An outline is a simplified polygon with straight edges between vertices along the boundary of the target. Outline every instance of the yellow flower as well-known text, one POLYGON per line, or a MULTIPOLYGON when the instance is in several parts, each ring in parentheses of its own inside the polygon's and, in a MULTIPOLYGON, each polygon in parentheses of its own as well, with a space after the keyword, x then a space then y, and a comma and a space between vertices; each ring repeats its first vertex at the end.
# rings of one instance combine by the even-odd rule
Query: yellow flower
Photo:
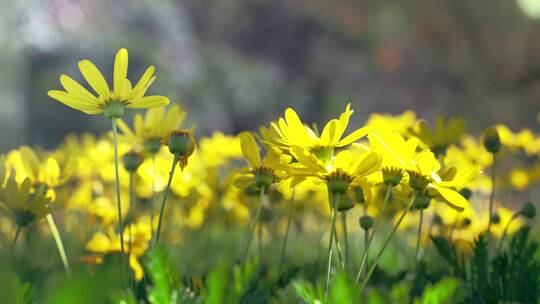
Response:
POLYGON ((500 137, 502 144, 513 149, 520 149, 524 151, 527 155, 538 155, 540 152, 540 136, 536 136, 530 129, 523 129, 516 133, 512 132, 509 128, 499 123, 496 127, 500 137))
POLYGON ((280 152, 279 149, 271 147, 264 158, 261 158, 260 149, 252 134, 248 132, 244 132, 239 135, 242 152, 247 160, 248 166, 247 168, 240 170, 239 174, 234 183, 240 188, 245 188, 252 187, 268 189, 274 182, 285 179, 287 176, 284 170, 285 166, 291 161, 291 157, 280 152))
POLYGON ((13 218, 17 225, 21 227, 25 227, 44 218, 48 214, 50 213, 49 206, 50 200, 45 195, 45 189, 38 189, 34 192, 31 191, 32 185, 31 180, 25 179, 19 186, 13 177, 9 177, 4 188, 0 188, 0 211, 3 211, 13 218))
POLYGON ((170 132, 180 128, 186 117, 187 113, 181 109, 179 105, 175 104, 166 110, 162 107, 153 108, 148 110, 143 117, 140 113, 135 114, 133 130, 121 119, 118 120, 118 127, 122 133, 121 140, 137 147, 138 148, 142 148, 154 155, 160 149, 162 140, 166 139, 170 132))
MULTIPOLYGON (((149 222, 143 221, 138 221, 135 223, 128 225, 124 230, 124 240, 125 248, 128 248, 129 264, 135 275, 136 280, 141 280, 144 275, 144 271, 138 259, 142 257, 148 248, 151 237, 149 222)), ((117 235, 112 228, 107 230, 107 233, 101 232, 96 232, 86 244, 86 249, 92 252, 100 254, 119 253, 121 252, 120 238, 118 234, 117 235)))
POLYGON ((408 170, 409 180, 409 184, 414 190, 421 191, 427 190, 430 197, 444 202, 448 204, 456 210, 461 211, 468 206, 468 201, 455 189, 460 189, 464 187, 477 176, 480 171, 478 167, 462 168, 458 171, 457 167, 442 168, 439 162, 431 151, 426 149, 419 153, 415 159, 415 164, 414 168, 408 170))
POLYGON ((299 146, 292 146, 292 153, 299 162, 291 164, 288 170, 289 174, 298 178, 315 178, 315 180, 327 184, 329 193, 339 192, 343 194, 348 192, 350 185, 358 179, 371 174, 379 170, 382 160, 380 156, 376 153, 368 151, 360 152, 357 150, 345 150, 338 153, 327 163, 322 162, 315 155, 304 148, 299 146))
POLYGON ((449 146, 456 143, 464 132, 465 126, 465 122, 462 118, 452 117, 447 121, 442 117, 437 117, 437 118, 434 130, 430 129, 425 121, 420 121, 417 125, 411 132, 422 141, 425 146, 433 151, 436 155, 445 154, 448 147, 449 146))
POLYGON ((265 144, 279 148, 285 151, 289 151, 292 146, 299 146, 308 150, 316 155, 319 159, 327 161, 331 158, 336 147, 344 147, 358 140, 369 132, 369 127, 364 127, 357 130, 342 138, 348 126, 349 119, 353 112, 350 108, 350 104, 348 104, 344 113, 340 115, 339 119, 333 119, 328 122, 323 129, 322 133, 319 136, 316 131, 304 125, 294 110, 290 108, 286 109, 284 118, 280 118, 277 122, 272 122, 269 128, 261 127, 260 132, 265 144))
POLYGON ((388 132, 397 132, 402 135, 406 135, 416 122, 416 114, 412 111, 406 111, 399 115, 381 114, 375 113, 370 115, 366 125, 370 126, 374 130, 384 130, 388 132))
POLYGON ((57 90, 52 90, 48 91, 48 95, 52 98, 70 107, 88 114, 96 114, 105 113, 110 118, 118 118, 122 116, 125 108, 148 108, 166 105, 170 102, 166 97, 157 95, 149 96, 144 96, 147 90, 155 79, 153 66, 148 67, 135 86, 133 88, 129 79, 127 79, 128 63, 128 53, 126 49, 122 48, 117 52, 114 64, 113 90, 111 90, 104 77, 96 66, 90 61, 85 59, 78 63, 79 68, 84 78, 97 95, 94 95, 73 79, 66 75, 61 75, 60 81, 65 91, 57 90))

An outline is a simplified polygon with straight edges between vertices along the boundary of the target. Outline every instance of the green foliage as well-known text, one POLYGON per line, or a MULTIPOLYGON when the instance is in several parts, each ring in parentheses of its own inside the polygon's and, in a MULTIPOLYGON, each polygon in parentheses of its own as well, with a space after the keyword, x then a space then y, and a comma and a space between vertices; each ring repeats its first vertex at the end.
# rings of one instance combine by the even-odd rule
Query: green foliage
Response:
POLYGON ((0 292, 3 303, 24 304, 30 303, 34 303, 36 296, 36 289, 28 283, 22 283, 20 279, 16 274, 12 272, 6 271, 0 275, 0 292))
POLYGON ((459 296, 459 288, 461 283, 458 279, 452 278, 446 278, 433 285, 426 287, 423 294, 421 298, 415 299, 413 303, 416 304, 433 304, 431 303, 446 304, 455 303, 459 296))
POLYGON ((51 294, 49 294, 45 303, 64 304, 69 304, 76 303, 80 304, 107 303, 111 302, 111 295, 115 295, 121 288, 121 268, 118 267, 119 263, 109 263, 96 267, 93 273, 88 273, 86 270, 74 273, 72 277, 66 278, 57 286, 51 289, 51 294))
POLYGON ((540 275, 540 263, 535 258, 538 246, 535 242, 528 241, 530 228, 525 226, 512 237, 507 251, 490 255, 490 245, 485 236, 480 235, 474 243, 470 265, 466 268, 464 259, 459 259, 455 246, 443 238, 437 237, 432 239, 439 254, 450 265, 453 270, 462 280, 466 280, 463 303, 504 303, 508 302, 527 303, 537 303, 540 298, 540 288, 538 282, 540 275))
POLYGON ((148 287, 148 299, 150 303, 157 304, 190 303, 202 303, 201 299, 188 287, 181 285, 179 269, 175 261, 170 256, 167 250, 164 246, 156 245, 149 253, 147 257, 146 265, 151 283, 148 287))

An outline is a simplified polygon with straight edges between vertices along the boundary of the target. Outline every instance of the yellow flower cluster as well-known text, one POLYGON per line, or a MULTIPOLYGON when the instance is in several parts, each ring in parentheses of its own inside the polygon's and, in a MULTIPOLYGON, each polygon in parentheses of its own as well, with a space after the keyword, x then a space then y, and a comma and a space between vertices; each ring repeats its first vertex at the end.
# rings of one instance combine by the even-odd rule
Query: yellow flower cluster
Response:
MULTIPOLYGON (((200 229, 206 225, 243 226, 252 221, 259 203, 281 212, 290 199, 307 234, 318 230, 317 222, 340 211, 377 218, 377 222, 397 222, 400 230, 419 224, 418 212, 409 214, 401 226, 400 212, 420 210, 426 214, 422 221, 431 223, 423 238, 433 234, 445 235, 452 234, 452 238, 471 241, 491 223, 485 201, 493 186, 492 179, 484 173, 490 171, 495 156, 484 148, 481 138, 465 133, 465 122, 460 118, 438 119, 433 129, 410 110, 400 115, 372 114, 365 125, 348 132, 349 125, 359 125, 349 103, 341 115, 328 121, 321 130, 301 120, 293 108, 286 109, 283 116, 253 132, 243 132, 236 136, 219 133, 200 138, 196 146, 192 128, 182 128, 188 113, 176 103, 165 109, 170 100, 160 95, 144 96, 155 79, 153 66, 149 67, 134 87, 127 77, 127 50, 121 49, 116 55, 112 91, 97 68, 88 60, 79 61, 79 70, 94 92, 90 92, 70 77, 63 74, 59 79, 65 91, 49 90, 49 96, 73 108, 89 114, 103 113, 113 121, 113 133, 96 137, 90 134, 70 135, 53 152, 23 146, 0 157, 0 208, 19 226, 26 226, 43 218, 53 209, 61 212, 66 231, 71 231, 90 253, 78 261, 101 261, 107 253, 122 253, 129 256, 129 263, 139 281, 143 276, 143 270, 138 260, 159 236, 161 229, 168 243, 183 243, 183 229, 200 229), (136 113, 133 123, 120 119, 126 108, 150 108, 144 114, 136 113), (267 196, 268 202, 259 202, 258 198, 267 196), (118 166, 119 156, 125 166, 118 166), (175 172, 177 162, 182 170, 175 172), (247 166, 240 166, 245 158, 247 166), (116 124, 120 132, 117 139, 116 124)), ((508 181, 520 190, 526 189, 540 179, 540 136, 529 130, 514 133, 500 124, 497 128, 503 146, 536 157, 535 165, 499 176, 497 183, 508 181)), ((495 210, 499 217, 491 232, 500 236, 511 219, 513 205, 495 210)), ((513 224, 510 233, 523 223, 519 218, 513 224)), ((347 232, 334 226, 336 236, 347 232)), ((364 229, 370 229, 373 222, 365 221, 364 229)), ((3 228, 3 233, 13 233, 3 228)))

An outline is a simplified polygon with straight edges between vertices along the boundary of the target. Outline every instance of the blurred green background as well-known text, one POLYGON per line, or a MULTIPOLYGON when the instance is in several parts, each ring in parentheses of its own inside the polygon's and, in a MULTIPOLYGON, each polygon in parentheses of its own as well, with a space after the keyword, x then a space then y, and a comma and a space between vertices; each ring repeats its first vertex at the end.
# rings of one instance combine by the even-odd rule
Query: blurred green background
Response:
POLYGON ((84 58, 92 59, 110 78, 114 55, 119 48, 126 47, 130 53, 130 78, 138 77, 149 64, 156 64, 158 78, 151 90, 181 103, 190 113, 188 122, 196 124, 198 136, 216 130, 233 133, 246 129, 253 129, 278 117, 288 105, 294 107, 306 121, 320 122, 342 111, 349 100, 356 111, 352 124, 359 127, 371 112, 400 113, 408 109, 414 109, 421 118, 432 120, 437 115, 460 115, 468 119, 469 131, 477 131, 494 122, 503 122, 513 128, 538 127, 537 114, 540 110, 540 0, 443 0, 379 1, 217 0, 177 1, 34 0, 22 1, 0 0, 0 147, 3 151, 25 143, 53 147, 69 132, 100 132, 111 128, 103 117, 89 117, 50 99, 46 94, 47 89, 59 88, 58 75, 65 73, 82 80, 75 63, 84 58))

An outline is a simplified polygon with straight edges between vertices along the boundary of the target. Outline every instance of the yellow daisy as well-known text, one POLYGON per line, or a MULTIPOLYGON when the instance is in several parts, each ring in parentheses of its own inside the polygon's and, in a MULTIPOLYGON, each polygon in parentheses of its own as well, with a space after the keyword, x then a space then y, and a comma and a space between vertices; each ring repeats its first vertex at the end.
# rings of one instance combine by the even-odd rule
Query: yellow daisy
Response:
POLYGON ((148 96, 144 96, 147 90, 156 78, 153 74, 155 69, 154 66, 149 66, 133 88, 130 80, 126 78, 128 69, 128 53, 126 49, 122 48, 117 52, 114 64, 113 91, 110 89, 105 78, 96 66, 90 61, 85 59, 79 62, 78 66, 84 78, 97 95, 93 94, 80 84, 67 75, 61 75, 60 82, 65 90, 52 90, 48 91, 48 95, 52 98, 70 107, 88 114, 97 114, 104 113, 109 118, 118 118, 122 116, 125 108, 149 108, 166 105, 170 102, 166 97, 157 95, 148 96))
POLYGON ((333 156, 334 148, 339 147, 344 147, 360 139, 368 133, 370 127, 364 127, 357 130, 344 137, 343 136, 348 126, 349 119, 353 112, 350 108, 350 104, 348 104, 344 113, 340 115, 339 119, 333 119, 328 122, 320 135, 313 129, 305 125, 300 119, 295 111, 291 108, 286 109, 284 118, 280 118, 277 122, 272 122, 269 128, 261 127, 260 132, 265 144, 279 148, 285 151, 289 151, 292 146, 297 146, 307 149, 317 157, 322 160, 327 161, 333 156))

